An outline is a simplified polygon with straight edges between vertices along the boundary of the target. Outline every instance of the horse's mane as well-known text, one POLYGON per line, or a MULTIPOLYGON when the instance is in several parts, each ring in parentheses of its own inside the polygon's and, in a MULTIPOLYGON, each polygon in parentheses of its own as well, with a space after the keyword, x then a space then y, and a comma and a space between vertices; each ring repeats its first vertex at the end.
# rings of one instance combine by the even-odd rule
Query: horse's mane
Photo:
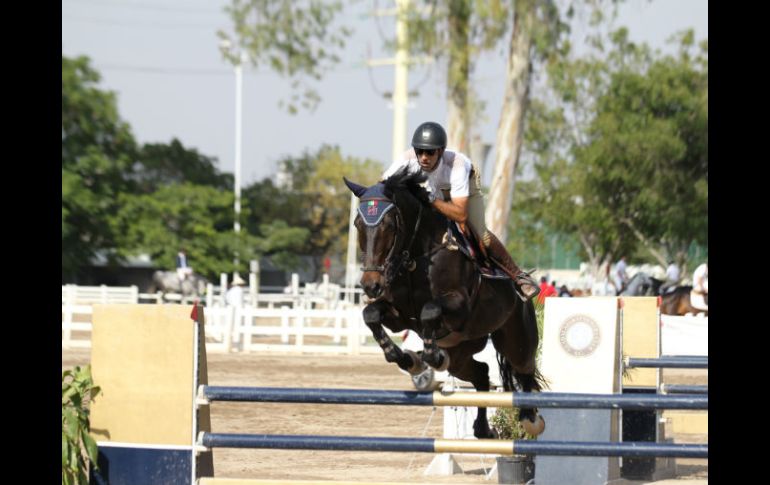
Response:
POLYGON ((419 201, 424 204, 428 204, 429 198, 429 192, 423 184, 429 177, 421 171, 413 172, 409 172, 409 167, 405 165, 383 181, 384 187, 384 194, 389 198, 393 199, 396 192, 403 191, 407 191, 419 201))

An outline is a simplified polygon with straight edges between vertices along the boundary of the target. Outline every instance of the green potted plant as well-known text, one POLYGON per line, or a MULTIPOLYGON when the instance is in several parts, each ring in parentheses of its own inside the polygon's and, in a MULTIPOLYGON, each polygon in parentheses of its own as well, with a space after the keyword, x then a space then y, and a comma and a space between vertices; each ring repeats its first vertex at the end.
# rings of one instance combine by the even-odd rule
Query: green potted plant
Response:
MULTIPOLYGON (((511 456, 497 456, 498 483, 505 484, 524 485, 534 478, 535 465, 534 458, 529 455, 515 455, 511 456)), ((535 437, 527 434, 518 420, 519 408, 498 408, 491 418, 491 426, 497 434, 499 439, 510 440, 535 439, 535 437)))
POLYGON ((90 426, 90 412, 89 405, 100 391, 100 387, 94 385, 91 374, 90 364, 82 368, 78 366, 71 370, 67 370, 62 373, 62 485, 73 485, 88 484, 89 467, 97 468, 97 444, 89 434, 90 426))

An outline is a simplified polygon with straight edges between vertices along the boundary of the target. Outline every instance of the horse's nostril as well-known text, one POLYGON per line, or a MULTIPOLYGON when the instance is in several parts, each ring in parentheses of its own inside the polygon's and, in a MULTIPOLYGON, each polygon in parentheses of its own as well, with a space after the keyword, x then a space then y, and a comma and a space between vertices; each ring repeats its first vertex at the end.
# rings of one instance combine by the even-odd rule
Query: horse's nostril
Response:
POLYGON ((375 284, 364 286, 364 290, 368 297, 375 298, 381 295, 382 289, 381 285, 378 283, 373 283, 375 284))

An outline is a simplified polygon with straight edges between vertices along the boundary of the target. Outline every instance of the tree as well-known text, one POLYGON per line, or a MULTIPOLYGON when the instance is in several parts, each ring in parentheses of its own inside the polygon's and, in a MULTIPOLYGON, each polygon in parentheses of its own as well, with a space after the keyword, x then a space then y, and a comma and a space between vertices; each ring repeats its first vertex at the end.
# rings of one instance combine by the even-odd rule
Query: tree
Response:
POLYGON ((133 165, 130 177, 134 184, 132 191, 139 193, 150 193, 165 185, 176 183, 188 182, 197 185, 204 185, 224 190, 233 189, 233 175, 219 172, 216 159, 199 153, 196 149, 185 148, 180 140, 173 138, 170 143, 149 143, 142 146, 133 165))
POLYGON ((135 157, 136 145, 128 124, 121 120, 117 110, 115 94, 98 88, 99 74, 90 67, 88 58, 80 57, 73 59, 62 56, 62 274, 73 278, 81 266, 85 265, 98 250, 110 248, 114 245, 114 239, 106 220, 116 209, 117 195, 128 187, 124 175, 135 157))
MULTIPOLYGON (((623 68, 612 74, 606 93, 598 99, 596 116, 589 131, 590 143, 577 152, 576 162, 586 171, 592 170, 587 188, 599 194, 612 212, 612 217, 627 228, 650 255, 664 267, 669 259, 678 259, 682 265, 692 243, 708 244, 708 98, 707 43, 702 43, 699 52, 693 53, 694 37, 692 30, 678 36, 679 53, 654 59, 641 69, 623 68)), ((635 48, 628 40, 626 31, 622 29, 614 33, 613 41, 621 55, 634 56, 635 48)))
MULTIPOLYGON (((191 265, 195 271, 209 279, 216 279, 221 272, 230 272, 235 270, 233 258, 237 247, 241 261, 255 258, 260 241, 243 230, 237 239, 232 230, 232 210, 234 194, 211 187, 183 183, 164 186, 150 194, 120 194, 118 202, 120 209, 109 221, 117 237, 117 252, 119 256, 143 253, 149 254, 156 265, 171 269, 175 267, 175 257, 179 248, 185 248, 191 265)), ((248 218, 248 209, 244 208, 244 215, 248 218)))
POLYGON ((407 11, 407 26, 409 34, 409 50, 414 54, 425 54, 438 60, 447 59, 446 77, 448 114, 446 126, 449 144, 460 151, 469 153, 472 128, 472 122, 482 110, 470 83, 475 61, 481 51, 492 48, 507 30, 510 8, 504 0, 448 0, 444 2, 427 1, 415 2, 407 11))
MULTIPOLYGON (((291 78, 292 95, 288 104, 281 103, 292 113, 296 113, 299 105, 307 109, 314 109, 320 100, 318 94, 305 79, 320 80, 325 72, 340 60, 335 51, 343 47, 345 37, 350 36, 351 30, 345 27, 335 27, 334 22, 335 16, 342 8, 341 1, 295 0, 234 0, 226 9, 234 24, 233 35, 220 31, 217 36, 233 45, 237 45, 248 53, 249 61, 255 66, 265 65, 280 75, 291 78)), ((223 56, 234 63, 240 62, 233 52, 223 48, 223 56)))
POLYGON ((524 157, 534 164, 536 179, 522 184, 522 203, 549 227, 560 232, 577 236, 596 276, 601 277, 610 263, 622 254, 637 254, 644 259, 653 259, 664 266, 667 259, 677 258, 681 263, 692 243, 707 244, 708 120, 707 42, 702 43, 698 54, 694 56, 692 32, 679 36, 679 53, 675 56, 656 55, 645 45, 637 45, 629 41, 626 29, 618 29, 607 38, 593 38, 598 53, 575 60, 564 59, 549 66, 550 91, 533 102, 528 120, 524 157), (603 53, 608 40, 610 51, 603 53))
POLYGON ((383 170, 379 162, 342 156, 338 147, 323 145, 316 153, 305 152, 298 158, 288 157, 279 162, 279 174, 276 183, 267 178, 244 189, 244 199, 250 210, 246 222, 247 227, 266 242, 261 247, 265 256, 277 256, 276 262, 286 269, 296 268, 298 253, 313 257, 315 271, 322 267, 322 260, 326 257, 339 257, 346 252, 350 193, 342 182, 342 175, 364 184, 374 184, 383 170))

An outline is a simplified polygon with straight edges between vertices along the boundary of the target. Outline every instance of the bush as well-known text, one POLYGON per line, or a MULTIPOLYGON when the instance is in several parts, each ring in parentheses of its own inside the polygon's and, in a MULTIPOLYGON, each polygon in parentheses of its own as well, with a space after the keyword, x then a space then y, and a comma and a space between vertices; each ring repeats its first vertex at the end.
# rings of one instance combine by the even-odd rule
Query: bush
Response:
POLYGON ((536 439, 536 437, 526 433, 518 418, 519 412, 519 408, 498 408, 495 414, 491 417, 490 422, 491 426, 498 433, 498 439, 512 439, 516 440, 523 439, 536 439))
POLYGON ((82 369, 78 366, 62 373, 62 485, 87 484, 89 468, 91 464, 97 469, 97 444, 89 434, 90 428, 90 412, 88 406, 100 391, 99 387, 93 385, 90 364, 82 369))

